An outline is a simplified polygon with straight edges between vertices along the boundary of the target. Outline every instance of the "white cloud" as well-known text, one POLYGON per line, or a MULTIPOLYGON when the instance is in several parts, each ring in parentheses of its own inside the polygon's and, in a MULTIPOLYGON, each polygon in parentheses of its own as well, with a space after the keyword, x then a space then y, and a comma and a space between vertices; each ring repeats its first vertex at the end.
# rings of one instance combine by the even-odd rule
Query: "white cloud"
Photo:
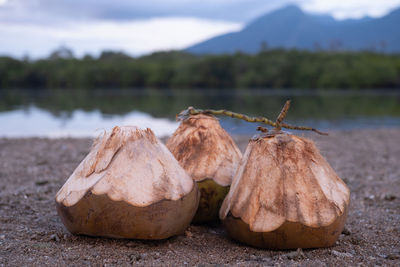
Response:
POLYGON ((183 0, 148 0, 144 1, 120 0, 11 0, 0 0, 0 21, 17 23, 26 22, 39 24, 43 23, 58 24, 64 21, 91 20, 127 21, 138 19, 145 19, 159 17, 195 17, 199 18, 241 22, 247 22, 262 14, 291 3, 296 4, 309 11, 331 13, 337 18, 352 18, 366 15, 379 16, 400 5, 400 0, 267 0, 183 0))
POLYGON ((365 16, 378 17, 384 15, 392 9, 398 7, 400 4, 400 0, 374 0, 370 1, 366 0, 338 0, 334 1, 330 0, 308 0, 301 4, 302 8, 307 11, 322 13, 328 13, 332 14, 335 18, 339 19, 356 18, 360 18, 365 16))
POLYGON ((94 54, 106 49, 122 50, 134 55, 138 55, 158 50, 180 49, 216 35, 240 29, 245 22, 289 3, 297 4, 307 11, 332 14, 338 19, 351 18, 357 18, 367 15, 376 17, 384 15, 392 9, 400 5, 400 0, 267 0, 206 0, 202 1, 188 0, 173 0, 169 1, 159 0, 134 1, 129 0, 0 0, 0 54, 9 54, 19 57, 27 53, 36 58, 46 56, 53 50, 61 45, 65 45, 72 48, 79 57, 88 52, 94 54))
POLYGON ((121 22, 103 21, 80 23, 71 23, 59 28, 34 25, 0 23, 0 34, 2 38, 0 45, 0 54, 12 53, 13 56, 22 56, 26 53, 35 58, 47 56, 50 51, 62 45, 72 48, 76 55, 81 56, 86 53, 97 54, 103 50, 121 50, 134 55, 138 55, 160 50, 181 49, 216 35, 237 30, 243 26, 239 23, 234 23, 222 21, 216 21, 192 18, 159 18, 137 21, 121 22))
MULTIPOLYGON (((16 0, 8 1, 8 2, 0 7, 0 21, 6 21, 16 23, 26 22, 40 24, 50 22, 58 24, 66 20, 107 20, 116 21, 144 19, 159 17, 194 17, 199 18, 242 22, 250 20, 257 16, 277 7, 293 2, 293 0, 206 0, 199 1, 197 0, 147 0, 145 1, 119 0, 16 0)), ((296 0, 301 2, 306 0, 296 0)))

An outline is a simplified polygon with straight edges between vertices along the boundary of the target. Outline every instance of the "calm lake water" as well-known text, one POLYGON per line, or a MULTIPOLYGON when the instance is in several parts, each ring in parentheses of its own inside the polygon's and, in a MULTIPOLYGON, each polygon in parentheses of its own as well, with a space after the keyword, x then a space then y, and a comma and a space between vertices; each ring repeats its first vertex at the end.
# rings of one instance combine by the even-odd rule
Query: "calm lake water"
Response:
MULTIPOLYGON (((91 137, 99 135, 102 130, 108 130, 117 125, 136 125, 143 128, 148 126, 159 136, 166 136, 171 134, 179 124, 175 121, 175 115, 189 106, 199 108, 226 109, 254 116, 264 116, 270 119, 275 119, 286 99, 292 99, 292 105, 285 122, 290 123, 315 127, 322 130, 380 128, 400 127, 400 90, 394 91, 379 90, 363 91, 313 91, 291 90, 197 90, 193 91, 183 90, 99 90, 92 91, 78 90, 0 90, 0 137, 91 137)), ((220 118, 222 126, 229 132, 233 134, 253 134, 257 125, 228 118, 220 118)))

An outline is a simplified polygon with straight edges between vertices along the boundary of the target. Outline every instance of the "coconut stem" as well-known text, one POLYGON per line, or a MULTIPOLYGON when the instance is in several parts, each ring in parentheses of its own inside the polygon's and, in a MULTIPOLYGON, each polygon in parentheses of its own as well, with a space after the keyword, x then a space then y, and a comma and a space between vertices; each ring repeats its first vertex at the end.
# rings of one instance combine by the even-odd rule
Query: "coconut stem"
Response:
POLYGON ((283 120, 286 116, 288 111, 289 110, 291 101, 289 100, 287 100, 285 104, 277 118, 276 122, 277 126, 274 128, 277 130, 281 130, 281 124, 283 120))
POLYGON ((287 101, 281 112, 278 117, 276 123, 264 117, 252 117, 242 114, 226 110, 216 110, 208 109, 204 110, 200 109, 196 109, 193 107, 189 107, 181 112, 177 116, 177 120, 181 120, 185 119, 191 115, 205 114, 218 116, 219 115, 223 115, 238 119, 244 120, 248 122, 254 122, 263 123, 274 127, 277 129, 283 128, 295 130, 299 130, 312 131, 317 133, 321 135, 329 135, 326 133, 318 130, 314 128, 303 126, 290 125, 283 122, 282 121, 286 115, 288 110, 290 106, 290 101, 287 101))

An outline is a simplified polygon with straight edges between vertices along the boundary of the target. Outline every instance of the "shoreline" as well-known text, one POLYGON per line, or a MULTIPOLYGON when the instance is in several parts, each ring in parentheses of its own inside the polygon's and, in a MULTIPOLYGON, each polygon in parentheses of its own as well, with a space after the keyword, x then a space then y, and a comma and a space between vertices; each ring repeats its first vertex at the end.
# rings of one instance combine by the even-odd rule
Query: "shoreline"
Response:
MULTIPOLYGON (((93 140, 103 133, 103 131, 112 130, 112 128, 108 129, 100 128, 94 131, 99 135, 89 136, 76 136, 72 135, 58 136, 47 136, 43 135, 31 136, 5 136, 0 134, 0 140, 93 140)), ((387 131, 400 132, 400 125, 388 125, 382 126, 376 125, 380 128, 372 126, 367 128, 348 128, 328 129, 322 128, 322 130, 317 128, 317 129, 328 133, 328 136, 321 136, 329 138, 330 135, 334 135, 348 133, 376 132, 387 131)), ((249 138, 258 133, 259 133, 256 129, 258 124, 252 123, 254 130, 252 133, 233 133, 228 131, 228 134, 232 136, 233 139, 240 141, 242 141, 242 139, 249 138)), ((311 139, 316 136, 318 140, 320 135, 314 132, 310 131, 294 130, 282 128, 282 130, 298 136, 304 136, 311 139)), ((156 136, 165 143, 165 142, 171 135, 156 136)))

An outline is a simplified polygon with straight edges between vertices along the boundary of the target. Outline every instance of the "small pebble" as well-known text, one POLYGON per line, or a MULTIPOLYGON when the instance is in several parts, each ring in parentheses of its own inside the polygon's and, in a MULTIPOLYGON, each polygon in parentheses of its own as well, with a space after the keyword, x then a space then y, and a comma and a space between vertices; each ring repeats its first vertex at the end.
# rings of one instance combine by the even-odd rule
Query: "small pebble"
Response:
POLYGON ((298 248, 297 250, 286 254, 285 257, 289 259, 301 259, 305 258, 305 256, 301 248, 298 248))
POLYGON ((136 247, 136 243, 132 241, 129 242, 125 245, 128 247, 136 247))
POLYGON ((134 261, 140 261, 142 258, 140 254, 135 255, 137 254, 132 254, 128 257, 130 257, 131 262, 134 261))
POLYGON ((60 241, 60 238, 57 236, 59 235, 53 234, 50 236, 50 240, 52 240, 58 242, 60 241))
POLYGON ((392 260, 400 259, 400 255, 398 254, 392 253, 394 254, 390 254, 386 256, 387 259, 392 260))
POLYGON ((394 227, 387 227, 385 230, 385 232, 392 232, 396 230, 396 228, 394 227))
POLYGON ((38 181, 34 183, 38 186, 42 186, 45 185, 49 183, 49 181, 45 180, 41 180, 43 181, 38 181))
POLYGON ((190 238, 194 236, 193 235, 190 231, 187 231, 189 230, 185 231, 185 236, 190 238))
POLYGON ((384 200, 388 201, 392 201, 396 199, 396 196, 390 194, 386 194, 385 196, 384 194, 384 200))
POLYGON ((374 200, 375 198, 375 196, 373 195, 368 195, 364 197, 364 200, 374 200))
POLYGON ((47 160, 41 160, 36 163, 38 165, 44 165, 48 163, 47 160))
POLYGON ((353 257, 353 255, 349 253, 345 252, 340 252, 333 250, 332 249, 331 254, 338 257, 353 257))
POLYGON ((212 234, 218 235, 218 232, 212 229, 209 229, 208 232, 212 234))
POLYGON ((347 235, 351 235, 351 232, 348 228, 344 227, 342 231, 342 234, 347 235))

